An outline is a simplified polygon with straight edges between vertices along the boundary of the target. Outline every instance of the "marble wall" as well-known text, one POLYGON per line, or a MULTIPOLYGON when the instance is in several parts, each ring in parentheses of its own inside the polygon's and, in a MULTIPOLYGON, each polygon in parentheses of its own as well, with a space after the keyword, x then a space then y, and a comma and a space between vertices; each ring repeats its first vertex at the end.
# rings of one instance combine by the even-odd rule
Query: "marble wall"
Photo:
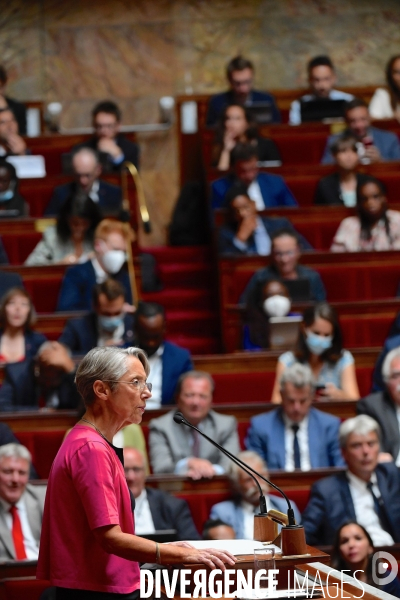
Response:
MULTIPOLYGON (((9 70, 9 94, 23 100, 61 101, 64 107, 62 125, 67 128, 90 125, 89 110, 100 99, 113 98, 121 105, 125 123, 145 123, 158 119, 158 99, 164 95, 176 95, 191 89, 196 93, 210 93, 224 88, 224 66, 230 57, 240 52, 252 59, 256 65, 257 85, 263 88, 294 88, 305 84, 304 63, 316 53, 329 53, 334 59, 341 85, 382 84, 385 61, 391 54, 400 52, 400 2, 396 0, 302 0, 136 0, 84 0, 69 2, 62 0, 9 0, 7 6, 3 3, 0 19, 0 36, 1 60, 9 70)), ((166 238, 166 229, 178 190, 176 131, 164 133, 142 134, 138 137, 142 148, 142 174, 154 225, 154 233, 143 242, 148 244, 163 243, 166 238)))

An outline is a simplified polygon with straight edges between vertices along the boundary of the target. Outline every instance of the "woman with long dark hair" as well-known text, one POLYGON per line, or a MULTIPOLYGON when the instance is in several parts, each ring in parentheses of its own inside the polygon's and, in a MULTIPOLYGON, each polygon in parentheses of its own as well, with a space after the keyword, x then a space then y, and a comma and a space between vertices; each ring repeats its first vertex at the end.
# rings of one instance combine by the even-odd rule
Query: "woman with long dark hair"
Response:
POLYGON ((373 555, 375 551, 371 537, 367 530, 361 525, 354 521, 348 521, 341 526, 337 532, 331 556, 331 566, 340 571, 345 571, 347 575, 352 575, 362 583, 366 583, 396 597, 400 597, 400 583, 396 576, 390 583, 379 585, 376 578, 373 578, 373 555))
POLYGON ((26 265, 67 264, 73 264, 86 261, 93 250, 93 238, 95 229, 102 218, 101 210, 86 194, 78 193, 68 198, 61 210, 55 226, 48 227, 43 234, 43 238, 34 249, 25 262, 26 265))
POLYGON ((278 149, 272 139, 260 137, 258 133, 256 121, 248 110, 244 107, 238 104, 231 104, 226 107, 222 114, 216 130, 216 139, 212 151, 212 165, 223 171, 229 170, 230 164, 230 153, 237 143, 250 143, 257 147, 259 161, 282 161, 278 149))
POLYGON ((286 352, 279 357, 276 372, 276 377, 271 402, 281 404, 280 387, 279 382, 284 370, 296 362, 308 365, 311 369, 318 387, 319 398, 327 400, 357 400, 360 396, 355 371, 354 359, 351 353, 343 348, 341 329, 335 309, 327 303, 322 302, 306 309, 303 314, 303 320, 296 347, 293 351, 286 352))
POLYGON ((387 208, 386 188, 382 182, 371 176, 364 176, 357 188, 357 216, 347 217, 341 223, 334 237, 331 247, 331 251, 336 252, 381 251, 400 249, 400 212, 391 210, 387 208))
POLYGON ((372 118, 379 119, 395 118, 400 121, 400 55, 395 55, 389 59, 386 68, 386 76, 387 88, 378 88, 375 92, 371 100, 369 107, 369 111, 372 118))

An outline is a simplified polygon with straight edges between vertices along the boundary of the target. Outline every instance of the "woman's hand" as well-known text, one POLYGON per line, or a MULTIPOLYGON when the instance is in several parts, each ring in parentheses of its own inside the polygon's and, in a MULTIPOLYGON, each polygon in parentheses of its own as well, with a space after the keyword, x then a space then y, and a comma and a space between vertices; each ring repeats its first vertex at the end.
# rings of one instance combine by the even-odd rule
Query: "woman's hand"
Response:
POLYGON ((229 152, 234 148, 236 144, 236 140, 232 133, 228 131, 226 131, 224 135, 224 150, 229 152))
POLYGON ((188 552, 184 562, 190 564, 203 564, 207 566, 212 570, 218 568, 224 571, 227 565, 233 566, 237 561, 236 557, 228 551, 209 548, 207 549, 195 550, 188 552))
POLYGON ((343 400, 347 399, 343 391, 335 386, 333 383, 327 383, 323 389, 318 390, 318 397, 325 400, 343 400))

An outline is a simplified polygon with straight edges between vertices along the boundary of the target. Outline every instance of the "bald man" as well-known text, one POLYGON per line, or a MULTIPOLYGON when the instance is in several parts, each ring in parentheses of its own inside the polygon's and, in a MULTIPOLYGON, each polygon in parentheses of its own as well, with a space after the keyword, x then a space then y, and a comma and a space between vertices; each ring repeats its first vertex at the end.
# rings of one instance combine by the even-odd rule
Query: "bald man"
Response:
POLYGON ((127 446, 124 450, 124 469, 128 486, 135 498, 136 504, 134 515, 135 519, 135 534, 144 535, 167 529, 176 529, 176 540, 196 540, 201 539, 196 529, 187 502, 158 489, 145 487, 146 473, 146 466, 143 454, 138 450, 127 446))
POLYGON ((102 170, 97 152, 90 148, 82 147, 72 152, 72 167, 74 180, 72 182, 58 186, 54 190, 52 198, 45 210, 44 215, 47 216, 57 215, 68 197, 81 190, 88 194, 93 201, 97 203, 105 216, 117 216, 121 207, 121 188, 100 179, 99 180, 102 170))

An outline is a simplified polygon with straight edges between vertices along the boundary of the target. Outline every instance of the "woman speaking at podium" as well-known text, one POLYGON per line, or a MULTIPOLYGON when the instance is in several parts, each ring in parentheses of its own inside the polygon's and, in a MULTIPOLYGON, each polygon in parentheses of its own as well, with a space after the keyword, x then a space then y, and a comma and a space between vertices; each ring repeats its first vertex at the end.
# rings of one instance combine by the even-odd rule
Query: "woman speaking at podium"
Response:
POLYGON ((133 423, 140 423, 146 406, 146 400, 151 397, 151 384, 146 382, 149 371, 149 363, 144 352, 137 348, 119 349, 112 346, 92 349, 81 362, 76 374, 76 385, 87 409, 82 418, 66 437, 54 461, 49 478, 43 519, 37 578, 49 580, 56 589, 56 600, 126 599, 135 600, 140 597, 139 561, 163 564, 202 563, 211 568, 224 568, 224 564, 232 565, 236 561, 230 553, 211 549, 197 550, 184 541, 161 545, 134 535, 133 500, 129 492, 124 475, 122 450, 113 446, 111 442, 115 434, 123 427, 133 423))

